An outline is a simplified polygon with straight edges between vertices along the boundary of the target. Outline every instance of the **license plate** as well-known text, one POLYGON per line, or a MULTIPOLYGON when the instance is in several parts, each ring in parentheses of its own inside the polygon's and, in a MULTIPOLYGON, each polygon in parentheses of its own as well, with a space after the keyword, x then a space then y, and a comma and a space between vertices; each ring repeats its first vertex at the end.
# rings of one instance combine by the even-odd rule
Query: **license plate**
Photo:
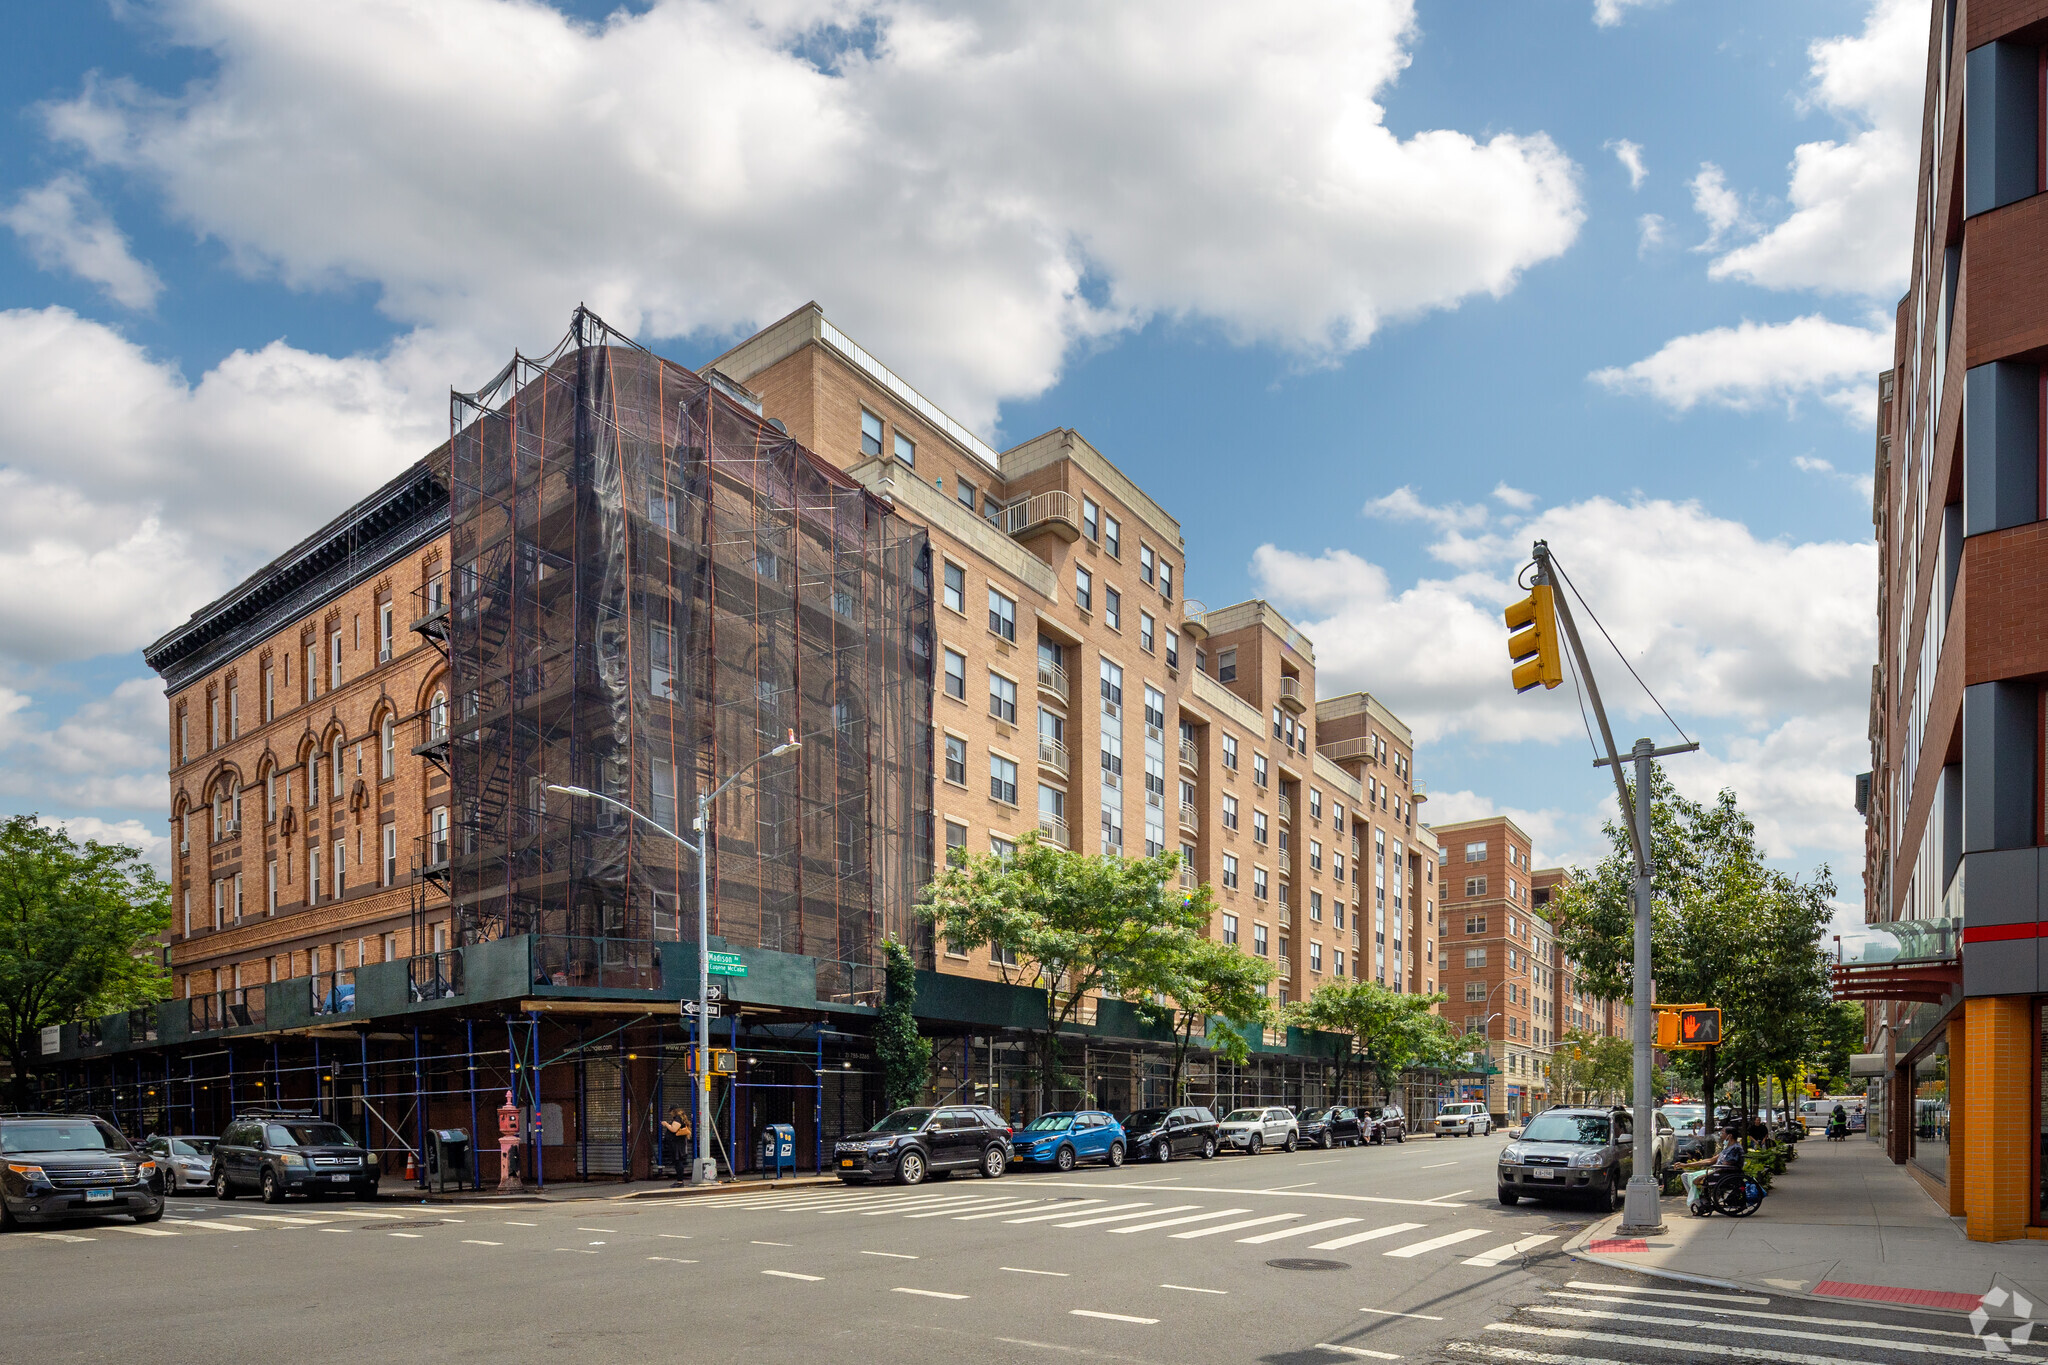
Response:
POLYGON ((330 1181, 337 1182, 348 1182, 352 1178, 350 1175, 342 1173, 329 1174, 330 1181))
POLYGON ((840 1165, 844 1168, 850 1168, 855 1165, 855 1161, 850 1158, 842 1158, 840 1165))
POLYGON ((89 1189, 86 1194, 87 1202, 110 1202, 113 1198, 113 1191, 109 1189, 89 1189))
POLYGON ((1532 1172, 1533 1177, 1537 1179, 1556 1179, 1559 1173, 1557 1171, 1548 1169, 1537 1169, 1532 1172))

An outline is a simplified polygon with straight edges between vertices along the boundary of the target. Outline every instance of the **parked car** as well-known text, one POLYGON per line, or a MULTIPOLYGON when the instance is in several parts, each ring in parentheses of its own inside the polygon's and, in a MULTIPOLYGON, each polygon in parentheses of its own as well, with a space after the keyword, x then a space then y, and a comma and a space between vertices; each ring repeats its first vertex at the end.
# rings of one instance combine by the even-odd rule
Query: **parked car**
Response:
POLYGON ((1404 1111, 1398 1105, 1388 1104, 1361 1109, 1360 1113, 1370 1125, 1369 1140, 1376 1145, 1390 1141, 1398 1144, 1405 1142, 1407 1123, 1404 1111))
POLYGON ((1213 1159, 1219 1149, 1219 1124, 1212 1110, 1201 1106, 1183 1106, 1171 1109, 1156 1108, 1133 1111, 1122 1119, 1128 1152, 1139 1157, 1163 1162, 1180 1155, 1196 1155, 1204 1159, 1213 1159))
POLYGON ((1680 1104, 1662 1106, 1658 1112, 1673 1126, 1674 1136, 1671 1158, 1673 1162, 1691 1161, 1711 1156, 1717 1147, 1714 1135, 1705 1129, 1704 1105, 1680 1104))
POLYGON ((1520 1137, 1503 1148, 1498 1161, 1498 1197, 1501 1204, 1512 1205, 1522 1198, 1590 1197, 1602 1208, 1620 1207, 1632 1168, 1632 1133, 1629 1110, 1560 1106, 1529 1118, 1520 1137))
POLYGON ((1327 1150, 1335 1146, 1360 1145, 1370 1140, 1369 1127, 1372 1120, 1361 1111, 1343 1106, 1331 1106, 1303 1112, 1298 1119, 1300 1142, 1327 1150))
POLYGON ((920 1184, 930 1175, 972 1169, 989 1178, 1000 1177, 1010 1164, 1013 1137, 1006 1121, 986 1106, 941 1106, 901 1108, 882 1118, 866 1132, 834 1144, 835 1169, 843 1182, 920 1184))
POLYGON ((1438 1137, 1455 1135, 1468 1136, 1490 1134, 1493 1127, 1491 1115, 1484 1103, 1474 1102, 1456 1102, 1440 1106, 1432 1128, 1438 1137))
POLYGON ((1114 1168, 1124 1164, 1127 1148, 1124 1128, 1109 1112, 1084 1110, 1055 1112, 1038 1116, 1012 1137, 1012 1154, 1015 1161, 1049 1165, 1066 1172, 1082 1161, 1100 1161, 1114 1168))
POLYGON ((1254 1155, 1265 1149, 1278 1148, 1291 1152, 1297 1149, 1300 1139, 1298 1122, 1292 1111, 1281 1105, 1233 1110, 1219 1124, 1218 1141, 1224 1149, 1238 1149, 1254 1155))
POLYGON ((216 1142, 214 1137, 156 1135, 145 1140, 144 1149, 155 1162, 160 1181, 161 1192, 168 1194, 188 1190, 205 1191, 211 1183, 213 1150, 216 1142))
POLYGON ((1676 1160, 1677 1132, 1668 1116, 1661 1110, 1653 1110, 1653 1150, 1655 1158, 1653 1173, 1661 1180, 1662 1172, 1676 1160))
POLYGON ((342 1128, 311 1113, 265 1110, 239 1114, 214 1145, 211 1182, 216 1199, 231 1200, 241 1191, 254 1191, 267 1203, 282 1203, 290 1192, 313 1197, 344 1190, 364 1199, 376 1196, 381 1171, 376 1154, 356 1143, 342 1128))
POLYGON ((130 1214, 138 1224, 160 1221, 165 1205, 156 1188, 157 1173, 154 1161, 133 1147, 119 1129, 89 1114, 0 1113, 0 1228, 1 1232, 19 1225, 116 1214, 130 1214))

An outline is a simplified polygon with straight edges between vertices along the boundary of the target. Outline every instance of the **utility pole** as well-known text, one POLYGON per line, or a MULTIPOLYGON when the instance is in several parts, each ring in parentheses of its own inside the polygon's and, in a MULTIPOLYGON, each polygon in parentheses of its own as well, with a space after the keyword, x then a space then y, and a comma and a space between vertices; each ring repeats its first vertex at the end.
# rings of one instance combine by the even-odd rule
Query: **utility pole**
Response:
POLYGON ((1536 568, 1530 597, 1506 609, 1507 625, 1520 631, 1509 642, 1510 657, 1518 661, 1512 678, 1518 691, 1556 687, 1562 680, 1557 638, 1559 626, 1571 649, 1607 753, 1593 762, 1612 771, 1634 854, 1633 909, 1633 1157, 1622 1222, 1616 1231, 1632 1236, 1664 1233, 1654 1169, 1655 1133, 1652 1074, 1655 987, 1652 972, 1651 764, 1655 758, 1698 750, 1696 741, 1657 749, 1649 738, 1638 739, 1630 752, 1636 768, 1633 801, 1621 769, 1622 763, 1590 664, 1564 594, 1558 592, 1547 542, 1538 540, 1531 549, 1536 568))

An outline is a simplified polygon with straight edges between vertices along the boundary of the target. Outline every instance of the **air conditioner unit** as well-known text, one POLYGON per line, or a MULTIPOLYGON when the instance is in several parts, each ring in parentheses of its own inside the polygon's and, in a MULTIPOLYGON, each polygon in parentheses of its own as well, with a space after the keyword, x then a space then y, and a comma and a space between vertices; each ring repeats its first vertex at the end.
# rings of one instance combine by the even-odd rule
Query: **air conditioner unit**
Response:
POLYGON ((189 852, 189 842, 185 840, 181 839, 177 848, 181 854, 189 852))
POLYGON ((392 655, 392 651, 389 645, 380 646, 378 657, 379 663, 387 663, 391 661, 392 655))
POLYGON ((1103 702, 1103 715, 1111 719, 1121 719, 1121 707, 1120 703, 1105 698, 1103 702))
POLYGON ((1105 769, 1102 774, 1102 785, 1107 788, 1120 789, 1121 785, 1121 775, 1113 771, 1105 769))
POLYGON ((1149 724, 1146 727, 1146 738, 1151 741, 1163 741, 1163 731, 1161 727, 1149 724))
POLYGON ((223 823, 223 834, 235 834, 239 832, 239 820, 229 819, 223 823))

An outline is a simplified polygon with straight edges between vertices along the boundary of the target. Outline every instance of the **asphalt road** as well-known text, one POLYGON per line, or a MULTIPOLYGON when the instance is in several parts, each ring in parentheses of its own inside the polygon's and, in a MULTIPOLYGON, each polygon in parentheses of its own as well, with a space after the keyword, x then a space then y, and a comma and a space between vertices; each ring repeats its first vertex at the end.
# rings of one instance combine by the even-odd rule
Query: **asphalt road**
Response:
POLYGON ((964 1174, 916 1188, 811 1188, 657 1200, 424 1206, 176 1198, 163 1222, 147 1229, 116 1221, 0 1238, 8 1358, 22 1361, 285 1359, 626 1362, 1099 1360, 1287 1365, 1361 1359, 1575 1365, 1603 1362, 1919 1362, 1986 1353, 1960 1318, 1712 1293, 1570 1261, 1557 1250, 1596 1215, 1589 1207, 1497 1206, 1492 1197, 1497 1136, 1055 1173, 1018 1172, 995 1182, 964 1174))

